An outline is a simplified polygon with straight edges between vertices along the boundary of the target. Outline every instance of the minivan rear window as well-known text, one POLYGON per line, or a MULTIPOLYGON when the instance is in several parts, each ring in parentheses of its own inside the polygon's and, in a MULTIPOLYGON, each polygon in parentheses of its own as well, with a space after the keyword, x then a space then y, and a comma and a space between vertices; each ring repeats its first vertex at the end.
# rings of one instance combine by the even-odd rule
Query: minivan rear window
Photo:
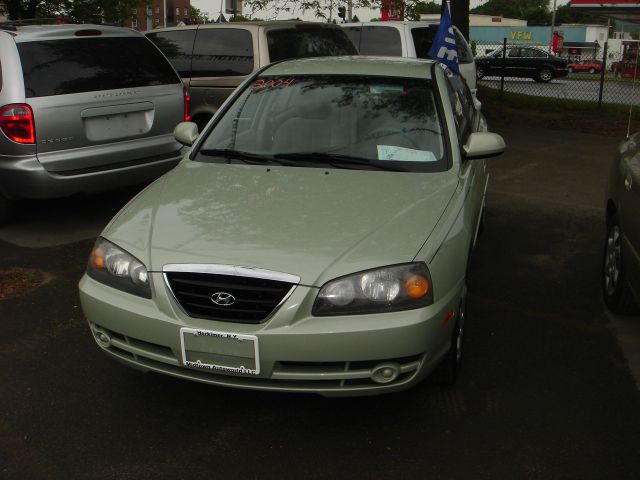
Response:
POLYGON ((147 36, 164 54, 176 70, 181 77, 191 77, 191 57, 196 31, 194 28, 188 30, 181 30, 158 32, 147 34, 147 36))
POLYGON ((145 37, 87 37, 82 38, 27 42, 17 44, 22 66, 27 98, 69 94, 96 91, 180 83, 180 79, 160 51, 145 37))
POLYGON ((288 59, 326 56, 357 55, 357 50, 343 30, 335 28, 313 27, 301 28, 276 29, 268 31, 267 38, 270 62, 288 59))
POLYGON ((254 66, 253 43, 251 32, 243 29, 225 28, 199 28, 197 34, 192 59, 192 77, 240 76, 247 75, 253 71, 254 66))
MULTIPOLYGON (((359 50, 361 55, 388 56, 394 56, 398 57, 402 56, 402 45, 400 33, 396 28, 383 26, 362 26, 357 28, 361 28, 361 32, 359 50)), ((351 32, 352 38, 356 35, 355 31, 351 32)))

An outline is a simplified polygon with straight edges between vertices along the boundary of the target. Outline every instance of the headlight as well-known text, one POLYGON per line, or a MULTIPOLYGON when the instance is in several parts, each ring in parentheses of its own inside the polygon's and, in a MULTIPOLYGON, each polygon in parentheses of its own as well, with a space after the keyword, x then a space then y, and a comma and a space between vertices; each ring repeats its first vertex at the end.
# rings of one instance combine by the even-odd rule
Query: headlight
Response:
POLYGON ((147 269, 139 260, 112 243, 99 237, 91 253, 87 269, 87 274, 96 280, 112 287, 129 293, 147 298, 152 298, 147 269))
POLYGON ((333 280, 324 285, 317 296, 313 309, 313 315, 321 316, 374 313, 378 313, 412 309, 424 307, 433 303, 433 289, 429 272, 427 266, 423 263, 410 263, 366 271, 333 280))

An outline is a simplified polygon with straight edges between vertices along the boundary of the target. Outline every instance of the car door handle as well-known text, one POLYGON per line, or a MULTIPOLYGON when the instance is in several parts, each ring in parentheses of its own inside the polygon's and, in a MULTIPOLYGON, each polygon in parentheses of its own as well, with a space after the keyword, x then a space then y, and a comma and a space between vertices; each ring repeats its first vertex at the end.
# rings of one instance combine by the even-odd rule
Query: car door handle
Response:
POLYGON ((632 180, 631 176, 627 174, 625 177, 624 182, 625 187, 627 191, 630 191, 632 187, 632 180))

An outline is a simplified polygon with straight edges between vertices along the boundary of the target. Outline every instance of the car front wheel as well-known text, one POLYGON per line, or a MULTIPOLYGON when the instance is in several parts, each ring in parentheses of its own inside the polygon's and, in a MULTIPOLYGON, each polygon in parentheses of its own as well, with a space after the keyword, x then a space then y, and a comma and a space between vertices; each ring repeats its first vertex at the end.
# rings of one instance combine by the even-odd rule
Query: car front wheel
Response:
POLYGON ((595 69, 594 68, 590 68, 589 71, 590 74, 594 74, 595 73, 595 69))
POLYGON ((537 79, 542 82, 546 83, 552 80, 553 78, 553 72, 551 69, 547 68, 542 68, 538 73, 537 79))
POLYGON ((477 66, 476 72, 477 78, 478 79, 479 79, 483 78, 485 74, 484 69, 482 66, 477 66))
POLYGON ((568 73, 573 73, 573 71, 574 71, 572 67, 569 67, 568 69, 568 73))
POLYGON ((437 383, 449 386, 454 384, 458 376, 461 367, 463 351, 464 332, 466 315, 466 285, 463 292, 455 324, 451 338, 451 345, 447 354, 435 372, 434 376, 437 383))
POLYGON ((638 306, 631 290, 626 280, 623 260, 622 241, 622 230, 615 215, 608 224, 607 235, 604 249, 603 270, 602 274, 603 288, 603 294, 605 303, 611 312, 621 314, 633 314, 639 311, 638 306))

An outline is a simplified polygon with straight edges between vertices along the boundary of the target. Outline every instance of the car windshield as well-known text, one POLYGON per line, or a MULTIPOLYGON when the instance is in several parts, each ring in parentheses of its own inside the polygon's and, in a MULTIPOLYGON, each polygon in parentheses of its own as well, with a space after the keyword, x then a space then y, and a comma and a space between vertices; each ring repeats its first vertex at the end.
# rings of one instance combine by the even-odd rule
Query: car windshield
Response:
POLYGON ((288 166, 429 172, 447 170, 443 129, 431 84, 428 80, 364 76, 289 76, 285 77, 263 76, 246 87, 211 130, 195 156, 195 161, 218 162, 270 163, 288 166))

